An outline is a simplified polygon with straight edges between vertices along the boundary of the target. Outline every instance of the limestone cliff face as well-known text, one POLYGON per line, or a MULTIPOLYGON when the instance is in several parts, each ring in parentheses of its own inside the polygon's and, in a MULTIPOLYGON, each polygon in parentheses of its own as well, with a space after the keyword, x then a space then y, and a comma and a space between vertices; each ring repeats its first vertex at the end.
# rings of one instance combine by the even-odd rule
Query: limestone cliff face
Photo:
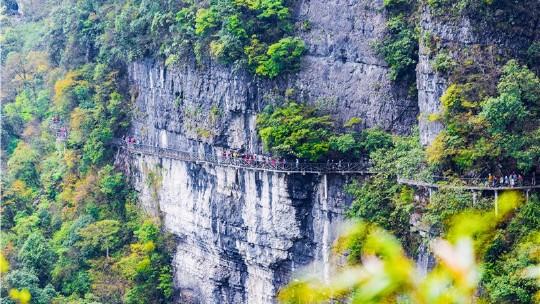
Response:
POLYGON ((407 89, 398 87, 388 78, 388 67, 382 58, 375 53, 373 46, 384 34, 386 21, 382 0, 352 0, 348 1, 336 0, 309 0, 300 2, 298 19, 310 21, 311 29, 301 35, 308 45, 308 53, 304 60, 302 70, 289 85, 300 90, 304 98, 313 103, 330 102, 329 107, 336 111, 338 118, 345 120, 355 116, 362 119, 365 127, 380 126, 388 130, 402 133, 406 132, 416 123, 417 107, 416 100, 407 99, 407 89))
MULTIPOLYGON (((388 78, 388 68, 372 49, 372 44, 383 35, 385 22, 382 1, 311 0, 299 2, 295 9, 298 20, 309 20, 311 30, 301 33, 309 48, 299 73, 271 81, 258 79, 243 72, 209 62, 201 66, 187 59, 176 66, 166 68, 158 62, 148 60, 132 64, 129 71, 134 103, 132 133, 145 144, 173 148, 199 153, 221 155, 223 149, 237 149, 253 153, 262 153, 255 125, 256 115, 268 104, 278 102, 288 92, 294 99, 317 105, 342 122, 354 117, 362 118, 363 127, 379 126, 397 133, 407 133, 416 122, 417 102, 407 98, 406 90, 395 86, 388 78)), ((350 202, 343 189, 348 180, 356 177, 304 175, 300 176, 242 170, 190 163, 134 154, 129 161, 132 180, 145 209, 163 219, 166 228, 178 237, 177 249, 174 257, 175 281, 181 291, 181 303, 273 303, 277 289, 288 282, 293 271, 317 260, 327 262, 331 244, 336 234, 335 230, 350 202)))
MULTIPOLYGON (((441 111, 440 98, 448 86, 448 76, 438 72, 433 67, 435 48, 443 49, 451 45, 453 50, 458 51, 471 45, 475 40, 470 24, 467 19, 462 18, 451 20, 439 20, 433 16, 426 4, 422 9, 420 21, 419 58, 417 70, 418 105, 420 114, 418 119, 420 138, 422 144, 427 145, 431 143, 444 127, 441 123, 430 119, 430 114, 437 114, 441 111)), ((449 52, 449 56, 456 55, 449 52)))
POLYGON ((289 282, 292 271, 306 265, 313 260, 327 260, 331 243, 335 237, 337 224, 343 217, 343 210, 350 200, 335 192, 345 182, 342 176, 299 176, 295 177, 279 174, 200 165, 146 156, 136 156, 131 161, 134 185, 140 192, 140 198, 145 209, 161 217, 166 228, 175 235, 178 241, 174 258, 175 282, 181 291, 180 303, 272 303, 278 288, 289 282))

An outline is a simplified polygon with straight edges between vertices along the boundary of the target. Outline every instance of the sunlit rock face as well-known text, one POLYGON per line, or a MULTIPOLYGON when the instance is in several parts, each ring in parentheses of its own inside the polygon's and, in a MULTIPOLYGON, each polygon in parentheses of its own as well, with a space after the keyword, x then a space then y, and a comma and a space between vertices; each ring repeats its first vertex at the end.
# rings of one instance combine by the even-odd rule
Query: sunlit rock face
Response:
MULTIPOLYGON (((297 20, 308 20, 310 29, 299 33, 305 41, 308 50, 299 73, 272 80, 259 79, 243 71, 209 62, 199 66, 188 58, 175 66, 165 67, 158 62, 149 60, 132 64, 129 69, 134 108, 131 132, 144 144, 173 148, 194 153, 222 155, 223 149, 236 149, 251 153, 262 153, 262 148, 256 132, 256 116, 268 104, 281 102, 286 94, 295 100, 316 105, 342 123, 355 116, 362 119, 361 128, 379 126, 396 133, 407 133, 415 123, 418 112, 416 102, 407 98, 406 90, 396 86, 388 78, 388 67, 373 51, 372 44, 383 35, 385 19, 381 1, 332 1, 313 0, 298 2, 295 11, 297 20)), ((343 190, 345 184, 357 177, 336 175, 291 175, 211 166, 141 155, 132 155, 128 162, 130 175, 143 207, 163 220, 165 228, 176 236, 177 246, 174 257, 175 283, 180 290, 180 303, 275 303, 276 291, 289 281, 294 271, 319 260, 324 270, 336 231, 352 199, 343 190)))
POLYGON ((150 156, 134 155, 130 160, 133 184, 140 193, 139 197, 145 210, 161 218, 166 228, 176 236, 177 246, 174 258, 175 282, 181 291, 182 298, 179 302, 204 303, 273 303, 278 289, 289 281, 294 270, 304 267, 314 260, 327 261, 330 247, 335 238, 337 225, 343 218, 343 211, 351 201, 340 190, 346 178, 340 175, 312 175, 298 176, 275 173, 200 165, 150 156))

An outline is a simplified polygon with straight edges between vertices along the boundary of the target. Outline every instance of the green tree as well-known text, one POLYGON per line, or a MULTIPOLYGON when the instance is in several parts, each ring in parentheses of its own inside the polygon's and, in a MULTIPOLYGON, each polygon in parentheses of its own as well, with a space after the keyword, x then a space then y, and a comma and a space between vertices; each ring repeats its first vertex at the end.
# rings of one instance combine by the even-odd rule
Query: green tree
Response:
POLYGON ((119 222, 115 220, 103 220, 89 225, 79 230, 79 234, 83 240, 78 241, 78 246, 82 247, 97 248, 101 250, 106 252, 106 257, 109 258, 109 251, 113 248, 118 244, 120 240, 119 233, 121 226, 119 222))
POLYGON ((49 279, 49 274, 56 259, 55 253, 51 250, 49 243, 40 232, 35 232, 30 234, 19 251, 18 258, 23 265, 23 266, 33 270, 38 276, 41 282, 45 282, 49 279))
POLYGON ((50 304, 57 294, 53 287, 49 283, 43 288, 40 287, 40 282, 36 274, 31 270, 23 268, 21 269, 17 269, 9 272, 6 277, 9 288, 14 288, 20 290, 25 289, 29 289, 32 299, 32 303, 41 304, 50 304))
POLYGON ((364 130, 361 135, 360 144, 362 148, 366 153, 368 155, 380 149, 387 149, 392 147, 393 143, 391 135, 383 130, 379 128, 369 128, 371 129, 364 130))
POLYGON ((511 132, 511 128, 522 128, 524 121, 528 115, 525 105, 521 101, 518 96, 508 94, 504 93, 496 98, 489 98, 483 105, 481 114, 490 124, 490 130, 496 133, 511 132))
POLYGON ((451 169, 460 172, 497 172, 501 167, 507 170, 518 170, 524 173, 531 172, 537 165, 539 161, 539 152, 537 148, 540 143, 538 136, 540 131, 537 122, 540 117, 539 105, 540 81, 538 77, 525 66, 521 66, 515 61, 511 60, 502 69, 502 74, 497 85, 498 95, 478 100, 478 88, 472 83, 451 85, 440 99, 444 110, 440 114, 441 122, 445 125, 445 129, 428 149, 428 160, 442 169, 451 169))
POLYGON ((256 74, 268 77, 273 78, 285 72, 292 72, 298 70, 300 65, 300 58, 303 54, 305 50, 305 43, 299 38, 286 37, 281 39, 277 42, 269 46, 265 55, 261 56, 255 60, 257 64, 255 68, 256 74))
POLYGON ((323 157, 330 149, 330 143, 331 129, 333 122, 329 116, 317 116, 314 108, 291 102, 281 108, 267 108, 263 113, 258 116, 257 123, 257 127, 265 148, 270 151, 279 155, 286 155, 291 154, 297 157, 304 158, 315 161, 323 157))
POLYGON ((20 141, 8 161, 8 179, 13 180, 20 179, 29 185, 34 186, 38 185, 39 181, 39 173, 37 169, 38 157, 39 157, 37 151, 33 147, 26 143, 22 141, 20 141))

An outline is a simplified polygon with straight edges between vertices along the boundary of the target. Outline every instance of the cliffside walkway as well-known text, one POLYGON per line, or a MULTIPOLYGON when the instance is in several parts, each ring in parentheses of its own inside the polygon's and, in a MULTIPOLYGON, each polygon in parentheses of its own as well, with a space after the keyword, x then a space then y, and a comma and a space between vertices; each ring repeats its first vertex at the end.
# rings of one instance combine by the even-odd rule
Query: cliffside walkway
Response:
POLYGON ((129 151, 130 153, 148 155, 178 160, 200 164, 211 164, 211 165, 245 169, 252 170, 292 174, 348 174, 361 175, 370 174, 367 162, 338 162, 316 163, 288 161, 269 160, 265 161, 235 157, 217 157, 214 155, 204 155, 173 149, 140 144, 127 144, 123 141, 117 140, 114 144, 129 151))
MULTIPOLYGON (((429 194, 429 199, 431 202, 432 194, 432 190, 437 189, 453 189, 471 191, 473 195, 473 205, 476 204, 478 193, 485 191, 493 191, 494 195, 494 206, 495 214, 498 214, 498 195, 499 191, 513 190, 517 190, 525 192, 526 201, 528 201, 530 191, 534 191, 540 189, 540 185, 534 183, 511 186, 507 185, 502 185, 490 186, 487 179, 472 179, 464 178, 456 180, 462 184, 448 184, 437 182, 430 182, 398 177, 398 183, 421 188, 427 189, 429 194)), ((443 179, 440 181, 448 181, 443 179)))
POLYGON ((462 184, 449 184, 434 182, 429 182, 417 180, 398 177, 398 183, 413 186, 426 188, 439 189, 461 189, 475 191, 493 191, 516 190, 525 190, 540 189, 540 185, 527 184, 511 186, 507 185, 491 186, 487 183, 487 179, 458 179, 462 184))

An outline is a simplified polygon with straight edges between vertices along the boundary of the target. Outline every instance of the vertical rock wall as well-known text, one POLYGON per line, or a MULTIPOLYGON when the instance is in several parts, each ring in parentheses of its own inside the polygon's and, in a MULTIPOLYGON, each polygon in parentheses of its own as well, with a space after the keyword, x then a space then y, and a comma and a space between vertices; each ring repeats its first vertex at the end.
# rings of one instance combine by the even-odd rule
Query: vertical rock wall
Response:
POLYGON ((165 227, 175 235, 178 241, 174 258, 175 284, 181 289, 181 303, 273 303, 278 288, 287 283, 293 270, 303 267, 315 260, 327 260, 331 243, 335 237, 335 229, 343 218, 343 211, 351 201, 339 193, 345 177, 332 175, 324 176, 311 175, 289 176, 283 174, 200 165, 150 156, 136 155, 130 159, 133 184, 138 191, 143 207, 150 213, 161 217, 165 227))
POLYGON ((448 86, 448 75, 444 75, 436 71, 433 66, 435 51, 431 40, 436 40, 439 48, 450 45, 455 49, 465 48, 471 45, 474 41, 471 27, 467 19, 452 20, 451 22, 440 21, 432 15, 427 5, 422 8, 420 20, 419 61, 417 67, 417 82, 419 115, 418 119, 420 138, 422 145, 429 145, 442 130, 444 126, 438 121, 433 119, 432 114, 438 114, 441 110, 440 98, 448 86))

